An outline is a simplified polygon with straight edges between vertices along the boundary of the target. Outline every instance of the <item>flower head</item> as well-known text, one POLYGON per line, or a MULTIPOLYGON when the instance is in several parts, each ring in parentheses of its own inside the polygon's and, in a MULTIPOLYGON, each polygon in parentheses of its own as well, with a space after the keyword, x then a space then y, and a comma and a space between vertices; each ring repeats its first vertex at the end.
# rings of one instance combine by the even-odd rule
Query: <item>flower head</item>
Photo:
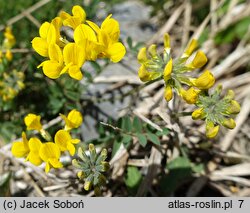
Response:
POLYGON ((194 104, 196 101, 198 96, 199 90, 204 90, 210 88, 214 83, 214 78, 210 71, 205 71, 201 76, 197 78, 191 78, 189 72, 195 69, 201 68, 207 61, 206 55, 200 50, 196 52, 194 57, 191 61, 187 59, 191 58, 194 52, 197 48, 198 44, 196 40, 192 40, 189 44, 181 57, 176 59, 172 59, 171 55, 170 38, 168 34, 164 34, 164 49, 162 54, 157 53, 157 46, 154 44, 150 45, 148 48, 144 47, 140 50, 137 56, 138 61, 141 65, 138 72, 138 75, 142 82, 152 81, 156 79, 161 78, 164 80, 165 84, 164 96, 167 101, 171 101, 173 94, 173 89, 189 104, 194 104), (187 87, 189 89, 183 89, 187 87))
POLYGON ((84 180, 85 184, 84 183, 84 188, 86 191, 90 190, 92 186, 94 187, 95 191, 95 193, 100 191, 100 187, 106 183, 106 179, 104 175, 102 173, 107 171, 109 168, 109 164, 106 160, 107 156, 107 150, 103 149, 99 155, 96 152, 95 146, 93 144, 89 144, 89 150, 90 154, 88 157, 82 148, 78 148, 78 156, 79 156, 81 160, 79 161, 75 159, 71 163, 77 168, 81 170, 77 175, 80 180, 84 180))
POLYGON ((205 119, 206 125, 206 133, 207 137, 212 138, 216 136, 219 130, 220 126, 223 126, 229 129, 231 129, 235 128, 236 124, 233 118, 232 119, 232 115, 239 113, 240 109, 240 107, 239 103, 235 100, 233 100, 234 96, 234 92, 230 89, 224 97, 221 96, 222 87, 218 86, 214 93, 210 95, 200 95, 196 103, 196 104, 199 108, 195 110, 192 114, 192 118, 196 120, 197 119, 205 119))

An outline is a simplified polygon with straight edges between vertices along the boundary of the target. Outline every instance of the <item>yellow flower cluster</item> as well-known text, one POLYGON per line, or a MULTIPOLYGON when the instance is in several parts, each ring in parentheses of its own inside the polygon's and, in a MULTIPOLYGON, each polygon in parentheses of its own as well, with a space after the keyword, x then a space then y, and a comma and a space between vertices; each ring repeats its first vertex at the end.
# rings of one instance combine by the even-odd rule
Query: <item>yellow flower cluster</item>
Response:
POLYGON ((139 52, 137 57, 139 62, 141 65, 138 72, 138 75, 141 80, 145 82, 163 79, 165 83, 164 97, 169 102, 173 96, 173 89, 189 104, 194 104, 199 107, 199 108, 192 113, 192 119, 203 119, 206 123, 206 135, 209 139, 215 137, 218 133, 221 124, 227 128, 233 129, 236 125, 231 115, 239 113, 240 109, 239 103, 233 99, 233 92, 231 89, 224 98, 220 97, 222 87, 218 87, 214 94, 209 95, 208 90, 215 84, 215 79, 212 73, 208 70, 203 71, 201 75, 196 78, 190 76, 190 72, 196 69, 202 68, 207 63, 207 56, 200 50, 196 51, 198 45, 197 41, 193 39, 189 44, 182 55, 174 60, 171 58, 170 38, 168 34, 164 34, 164 50, 162 55, 158 54, 157 50, 157 46, 153 44, 147 48, 143 47, 139 52))
POLYGON ((54 142, 49 133, 43 129, 42 125, 40 121, 41 117, 37 115, 33 114, 29 114, 24 118, 24 122, 28 130, 34 130, 39 131, 41 135, 47 142, 42 142, 38 137, 32 137, 28 140, 24 131, 22 134, 22 141, 18 141, 13 143, 12 149, 12 153, 14 156, 19 158, 24 157, 28 161, 37 166, 41 165, 44 161, 46 165, 45 170, 47 174, 51 168, 60 168, 63 166, 60 160, 61 153, 67 151, 69 152, 72 157, 75 153, 75 144, 77 144, 81 141, 78 139, 73 139, 70 134, 70 130, 74 128, 78 128, 82 122, 82 116, 80 112, 74 109, 67 116, 61 115, 66 123, 65 128, 57 131, 54 137, 54 142))
POLYGON ((196 104, 199 108, 195 110, 192 114, 192 118, 195 120, 200 119, 204 119, 206 123, 206 136, 209 138, 213 138, 217 135, 221 125, 229 129, 231 129, 235 128, 236 124, 234 120, 231 116, 239 113, 240 111, 240 107, 239 103, 235 100, 233 100, 234 96, 235 96, 233 91, 229 90, 226 95, 222 98, 221 95, 222 87, 218 86, 214 93, 208 96, 199 96, 199 98, 196 104))
POLYGON ((13 56, 11 52, 11 49, 15 44, 16 41, 14 35, 13 35, 10 27, 6 27, 4 34, 4 39, 0 47, 0 104, 12 100, 19 92, 21 90, 24 88, 24 73, 16 70, 17 69, 9 70, 9 64, 11 60, 12 62, 13 56))
POLYGON ((12 51, 11 53, 11 48, 15 45, 16 41, 14 35, 13 36, 12 31, 10 27, 6 27, 5 30, 4 35, 4 39, 0 49, 0 63, 2 63, 5 57, 8 61, 11 61, 13 58, 12 51), (5 52, 5 54, 2 53, 5 52))
POLYGON ((35 37, 32 41, 32 45, 36 52, 42 56, 48 58, 47 60, 41 63, 38 67, 42 67, 45 75, 53 79, 59 78, 63 74, 68 73, 69 76, 77 80, 81 80, 83 77, 81 70, 82 65, 87 61, 92 61, 101 58, 108 58, 115 63, 120 61, 124 57, 126 50, 123 44, 119 40, 120 33, 119 24, 110 14, 103 22, 100 27, 93 22, 86 20, 86 14, 83 8, 77 5, 72 8, 72 15, 62 11, 59 16, 53 19, 50 23, 46 22, 41 25, 39 32, 40 37, 35 37), (73 41, 68 41, 60 35, 60 30, 62 26, 73 30, 73 41))
POLYGON ((6 102, 13 99, 25 86, 23 82, 24 80, 24 73, 16 70, 12 70, 14 71, 8 73, 3 70, 0 69, 0 101, 6 102))
POLYGON ((138 75, 141 80, 145 82, 154 80, 158 78, 162 78, 165 82, 165 89, 164 96, 167 101, 171 100, 173 96, 173 88, 188 104, 192 104, 196 103, 200 90, 206 90, 213 86, 215 79, 211 72, 208 70, 204 71, 198 78, 192 78, 189 73, 194 70, 202 67, 207 63, 207 58, 205 54, 200 50, 193 54, 196 49, 197 49, 198 45, 196 40, 192 40, 182 55, 182 56, 174 60, 172 59, 171 55, 170 38, 168 34, 164 34, 164 50, 162 55, 158 54, 157 50, 157 46, 153 44, 148 48, 144 47, 140 50, 137 57, 139 62, 141 65, 139 70, 138 75))

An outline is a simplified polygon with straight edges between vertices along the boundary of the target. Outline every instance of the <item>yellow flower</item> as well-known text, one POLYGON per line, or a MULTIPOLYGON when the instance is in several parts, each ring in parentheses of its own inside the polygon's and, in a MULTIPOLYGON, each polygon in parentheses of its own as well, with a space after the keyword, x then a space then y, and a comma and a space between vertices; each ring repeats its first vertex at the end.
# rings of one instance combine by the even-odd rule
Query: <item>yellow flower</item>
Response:
POLYGON ((216 136, 218 133, 220 127, 219 125, 215 126, 214 126, 213 122, 209 121, 207 122, 206 123, 206 135, 208 138, 212 138, 216 137, 216 136))
POLYGON ((170 86, 166 86, 164 90, 164 96, 166 100, 166 101, 170 101, 171 100, 173 95, 172 88, 170 86))
POLYGON ((126 50, 124 46, 121 42, 118 42, 119 37, 120 33, 119 24, 115 19, 111 18, 112 15, 109 15, 103 22, 100 29, 95 23, 94 23, 90 21, 86 21, 92 28, 97 34, 98 39, 98 43, 99 43, 104 46, 104 50, 100 53, 98 57, 105 58, 110 58, 111 61, 115 63, 120 61, 124 56, 126 54, 126 50))
POLYGON ((59 168, 63 167, 62 163, 59 161, 60 155, 60 150, 58 146, 56 144, 51 142, 43 143, 40 149, 39 154, 41 158, 46 164, 45 168, 45 172, 48 173, 51 168, 59 168))
POLYGON ((180 90, 180 94, 185 101, 189 104, 192 104, 196 103, 198 97, 199 91, 194 89, 195 88, 191 87, 187 90, 181 88, 180 90))
POLYGON ((40 37, 35 37, 32 41, 32 46, 36 52, 42 56, 46 57, 49 55, 48 52, 49 45, 52 43, 56 43, 57 39, 57 34, 55 26, 52 23, 46 22, 44 23, 43 23, 39 29, 39 33, 40 37))
POLYGON ((63 11, 60 13, 60 17, 63 21, 63 25, 66 26, 68 26, 74 29, 82 23, 85 22, 86 16, 86 14, 84 10, 81 6, 77 5, 72 8, 72 12, 73 16, 63 11))
POLYGON ((72 157, 75 153, 75 146, 72 144, 77 144, 81 141, 78 139, 72 139, 68 131, 64 130, 58 130, 55 136, 55 143, 59 148, 61 152, 67 151, 67 149, 72 157))
POLYGON ((63 72, 61 73, 68 72, 69 76, 77 80, 81 80, 83 77, 82 73, 80 69, 83 64, 85 61, 85 55, 84 48, 81 46, 74 43, 70 43, 66 45, 63 50, 63 58, 66 66, 63 72))
POLYGON ((42 145, 42 142, 37 138, 30 138, 29 143, 29 147, 30 151, 26 159, 27 160, 31 162, 33 164, 37 166, 39 166, 42 162, 42 160, 40 156, 39 157, 39 152, 42 145))
POLYGON ((191 80, 193 84, 193 86, 194 86, 200 89, 207 89, 211 88, 214 84, 215 83, 215 79, 212 73, 208 70, 207 70, 201 74, 197 79, 193 79, 191 80))
POLYGON ((41 63, 38 67, 43 67, 43 71, 46 76, 52 79, 55 79, 59 77, 63 72, 64 65, 63 62, 63 56, 62 52, 60 48, 57 44, 54 43, 49 45, 48 53, 49 55, 49 60, 47 60, 41 63))
POLYGON ((13 142, 12 148, 11 151, 13 155, 14 156, 18 158, 25 157, 27 156, 30 151, 27 138, 25 132, 22 132, 22 141, 13 142))
POLYGON ((13 34, 12 35, 12 31, 10 27, 6 27, 4 34, 5 39, 4 40, 4 47, 7 49, 9 49, 13 47, 16 41, 16 40, 13 34))
POLYGON ((42 126, 40 122, 41 117, 34 114, 28 114, 24 119, 25 124, 27 128, 27 130, 35 130, 39 131, 42 130, 42 126))
POLYGON ((65 122, 65 130, 68 130, 66 131, 73 129, 73 128, 77 128, 81 125, 83 120, 82 116, 80 112, 74 109, 72 110, 71 110, 67 116, 67 118, 65 115, 61 114, 60 115, 63 119, 65 122))
POLYGON ((91 27, 85 24, 81 24, 75 29, 74 34, 74 39, 76 43, 77 44, 83 47, 85 52, 86 60, 96 60, 98 55, 99 54, 103 51, 104 47, 104 46, 99 43, 98 42, 97 37, 95 33, 91 27))
POLYGON ((203 52, 199 50, 199 52, 198 50, 193 60, 190 64, 186 65, 189 68, 193 69, 200 68, 206 64, 207 62, 207 58, 205 54, 203 53, 205 52, 203 52))

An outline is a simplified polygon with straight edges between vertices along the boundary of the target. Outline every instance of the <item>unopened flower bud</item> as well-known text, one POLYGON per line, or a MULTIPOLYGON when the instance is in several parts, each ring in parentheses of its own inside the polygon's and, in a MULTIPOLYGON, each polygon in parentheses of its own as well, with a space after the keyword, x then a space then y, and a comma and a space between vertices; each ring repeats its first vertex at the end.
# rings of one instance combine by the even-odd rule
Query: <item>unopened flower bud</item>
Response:
POLYGON ((147 51, 146 47, 142 47, 144 48, 141 48, 137 56, 137 61, 138 59, 139 63, 143 63, 147 61, 148 60, 147 55, 147 51))
POLYGON ((193 39, 189 44, 185 51, 184 52, 182 56, 182 58, 186 58, 190 56, 191 56, 191 55, 198 46, 198 44, 197 40, 193 39))
POLYGON ((164 96, 167 102, 169 102, 172 98, 173 94, 172 89, 170 86, 166 86, 164 90, 164 96))
POLYGON ((235 121, 233 120, 235 119, 230 118, 228 119, 223 120, 222 125, 229 129, 234 129, 236 125, 235 121))
POLYGON ((204 114, 204 109, 202 108, 198 108, 200 109, 196 109, 192 114, 192 119, 196 120, 199 119, 203 119, 205 112, 204 114))
POLYGON ((208 121, 206 125, 206 135, 208 138, 212 138, 216 137, 216 136, 218 133, 219 129, 219 125, 215 126, 214 125, 211 121, 208 121))
POLYGON ((150 56, 154 57, 157 56, 157 46, 154 44, 153 44, 149 46, 148 51, 150 55, 150 56))
POLYGON ((230 114, 238 114, 239 113, 241 108, 239 104, 236 100, 231 100, 230 103, 229 108, 228 106, 227 112, 230 114))
POLYGON ((88 181, 86 181, 84 185, 84 189, 87 191, 89 191, 92 185, 92 182, 88 181))
POLYGON ((165 82, 166 82, 170 79, 172 71, 172 66, 173 62, 172 64, 172 58, 171 58, 166 65, 164 69, 163 77, 165 82))
POLYGON ((165 50, 167 53, 168 55, 170 52, 170 38, 169 34, 165 33, 164 36, 164 46, 165 50))

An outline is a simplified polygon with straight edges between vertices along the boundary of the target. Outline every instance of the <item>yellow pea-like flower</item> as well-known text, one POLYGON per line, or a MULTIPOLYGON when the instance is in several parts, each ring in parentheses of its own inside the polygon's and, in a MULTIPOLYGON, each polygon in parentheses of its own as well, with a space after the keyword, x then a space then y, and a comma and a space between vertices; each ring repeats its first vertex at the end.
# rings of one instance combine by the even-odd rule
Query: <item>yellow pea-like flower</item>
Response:
POLYGON ((206 124, 206 136, 209 138, 213 138, 217 136, 220 126, 219 125, 215 126, 214 125, 212 122, 208 121, 206 124))
POLYGON ((173 95, 172 88, 170 86, 166 86, 164 89, 164 96, 166 101, 168 102, 172 99, 173 95))
POLYGON ((182 56, 182 58, 187 58, 191 56, 193 52, 197 49, 198 45, 198 44, 197 40, 193 39, 192 39, 190 43, 189 43, 182 56))
POLYGON ((49 60, 47 60, 41 63, 38 67, 43 67, 43 73, 48 77, 52 79, 56 79, 56 78, 60 77, 61 74, 64 73, 64 65, 63 56, 62 52, 60 48, 57 44, 54 43, 49 45, 48 54, 49 52, 49 60))
POLYGON ((35 130, 39 131, 42 130, 42 126, 40 122, 41 117, 31 113, 27 115, 24 119, 25 124, 27 128, 27 130, 35 130))
POLYGON ((164 69, 163 76, 165 82, 167 82, 171 77, 172 69, 173 65, 172 58, 171 58, 166 65, 164 69))
POLYGON ((203 51, 199 50, 199 52, 198 50, 193 60, 190 64, 187 65, 187 67, 193 69, 200 68, 206 64, 207 62, 207 58, 203 51))
POLYGON ((120 34, 119 23, 114 19, 110 17, 113 15, 109 15, 103 22, 100 29, 94 22, 88 21, 87 22, 90 26, 96 33, 98 38, 98 43, 103 46, 103 50, 99 53, 98 57, 103 58, 109 58, 112 62, 116 63, 120 61, 124 56, 126 54, 126 50, 124 46, 121 42, 118 42, 119 36, 120 34))
POLYGON ((68 131, 64 130, 59 130, 55 135, 55 143, 59 148, 61 152, 68 151, 72 157, 75 153, 75 148, 74 144, 77 144, 81 141, 78 139, 72 139, 68 131))
POLYGON ((39 154, 41 158, 46 164, 45 168, 45 172, 47 173, 49 172, 51 168, 59 168, 63 167, 62 163, 59 161, 60 155, 60 150, 58 146, 54 143, 50 142, 49 142, 42 144, 42 145, 39 151, 39 154))
POLYGON ((111 14, 102 22, 101 26, 101 30, 106 32, 109 36, 110 38, 113 42, 117 42, 119 38, 120 34, 119 22, 113 18, 111 18, 112 14, 111 14))
POLYGON ((29 141, 29 147, 30 151, 26 159, 27 160, 31 162, 33 164, 37 166, 39 166, 42 162, 42 160, 40 156, 39 157, 39 152, 42 145, 42 142, 37 138, 30 138, 29 141))
POLYGON ((32 46, 37 53, 44 57, 48 57, 49 56, 48 51, 49 45, 52 43, 56 43, 57 39, 56 35, 57 35, 55 26, 52 23, 46 22, 44 23, 43 23, 39 29, 39 33, 40 37, 35 37, 32 41, 32 46))
POLYGON ((25 132, 22 132, 22 141, 18 141, 14 142, 13 143, 11 150, 11 151, 13 155, 14 156, 18 158, 25 157, 26 157, 30 151, 28 142, 25 132))
POLYGON ((222 122, 222 125, 229 129, 234 129, 236 125, 235 121, 233 120, 235 119, 229 118, 228 119, 224 119, 222 122))
POLYGON ((198 97, 199 91, 200 90, 197 90, 192 87, 191 87, 187 90, 181 88, 180 93, 180 94, 182 97, 188 104, 192 104, 196 103, 198 97))
POLYGON ((63 72, 62 73, 68 72, 70 76, 71 77, 77 80, 81 80, 83 77, 82 73, 80 69, 83 64, 84 64, 85 60, 85 54, 84 49, 82 46, 78 45, 75 43, 70 43, 66 45, 63 50, 63 58, 66 65, 63 72))
POLYGON ((198 88, 201 89, 207 89, 211 88, 214 84, 215 83, 215 79, 212 73, 208 70, 207 70, 201 74, 197 79, 192 80, 193 85, 198 88))
POLYGON ((71 110, 67 116, 67 118, 65 115, 61 114, 60 115, 63 119, 65 122, 65 130, 68 130, 66 131, 73 129, 73 128, 77 128, 81 125, 83 121, 82 114, 78 111, 74 109, 72 110, 71 110))
POLYGON ((77 5, 75 5, 72 9, 72 16, 64 11, 61 12, 59 16, 63 20, 63 24, 64 26, 68 26, 74 29, 82 23, 85 22, 86 18, 86 14, 84 10, 81 6, 77 5))

